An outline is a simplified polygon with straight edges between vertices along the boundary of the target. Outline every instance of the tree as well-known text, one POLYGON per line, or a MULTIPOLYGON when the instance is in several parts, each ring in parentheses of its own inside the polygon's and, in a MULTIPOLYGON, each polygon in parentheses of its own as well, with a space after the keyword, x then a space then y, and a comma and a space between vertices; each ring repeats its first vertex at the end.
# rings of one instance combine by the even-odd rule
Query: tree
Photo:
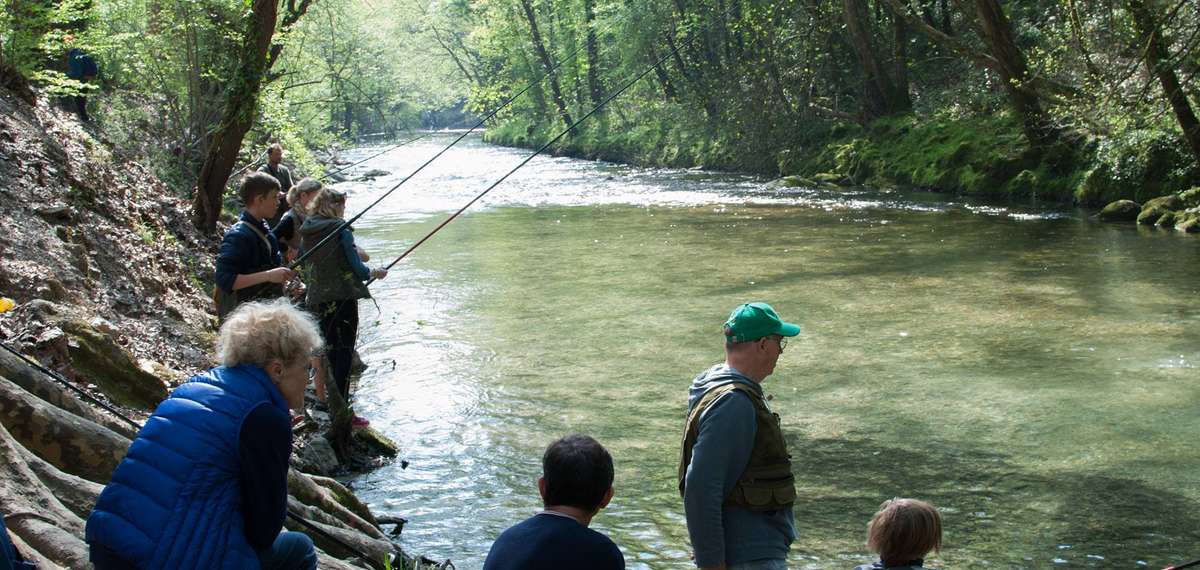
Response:
POLYGON ((878 55, 873 36, 873 32, 865 0, 843 0, 844 17, 854 52, 865 75, 863 115, 868 120, 883 116, 911 111, 912 105, 908 92, 905 55, 906 27, 900 16, 892 16, 894 33, 896 37, 893 68, 890 72, 878 55))
POLYGON ((224 116, 209 138, 208 154, 200 170, 193 205, 193 225, 207 232, 213 231, 221 212, 224 191, 245 135, 255 120, 259 93, 267 70, 268 55, 275 29, 279 0, 254 0, 251 16, 247 22, 239 66, 227 89, 224 116))
POLYGON ((1157 78, 1183 133, 1184 138, 1197 162, 1200 163, 1200 125, 1174 68, 1160 27, 1148 0, 1128 0, 1128 7, 1132 16, 1139 41, 1137 48, 1144 60, 1147 70, 1157 78))
POLYGON ((550 58, 541 35, 531 0, 521 0, 521 6, 530 29, 531 39, 538 58, 545 72, 549 77, 553 97, 559 116, 568 129, 574 122, 567 107, 561 88, 558 75, 554 73, 554 63, 550 58))

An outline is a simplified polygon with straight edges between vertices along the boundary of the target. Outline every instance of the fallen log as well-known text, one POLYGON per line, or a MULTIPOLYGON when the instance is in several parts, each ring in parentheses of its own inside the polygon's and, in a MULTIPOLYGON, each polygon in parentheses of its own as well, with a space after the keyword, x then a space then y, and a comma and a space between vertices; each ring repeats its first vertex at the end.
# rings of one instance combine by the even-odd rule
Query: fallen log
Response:
POLYGON ((378 570, 385 570, 385 560, 390 560, 395 548, 391 541, 370 538, 362 533, 339 526, 328 525, 312 520, 306 521, 321 532, 316 532, 288 517, 286 525, 289 530, 303 532, 308 535, 321 550, 344 561, 363 562, 378 570), (367 556, 365 561, 361 556, 367 556))
POLYGON ((336 501, 368 522, 377 529, 380 525, 366 504, 362 502, 353 492, 338 481, 330 477, 311 475, 307 475, 311 480, 331 493, 336 501))
POLYGON ((53 406, 34 396, 6 378, 0 377, 0 422, 20 444, 60 470, 99 483, 107 483, 116 467, 125 456, 130 440, 100 425, 53 406))

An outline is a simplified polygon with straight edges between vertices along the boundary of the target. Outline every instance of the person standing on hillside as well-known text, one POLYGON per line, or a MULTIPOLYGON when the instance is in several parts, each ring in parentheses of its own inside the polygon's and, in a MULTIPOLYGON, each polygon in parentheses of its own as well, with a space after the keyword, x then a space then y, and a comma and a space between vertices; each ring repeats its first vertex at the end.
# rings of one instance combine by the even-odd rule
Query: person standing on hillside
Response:
POLYGON ((786 339, 800 333, 800 326, 782 321, 774 309, 766 303, 747 303, 735 308, 724 325, 726 359, 694 378, 689 394, 687 418, 678 473, 678 487, 683 498, 687 526, 697 566, 703 569, 742 570, 786 570, 788 550, 796 535, 792 505, 795 498, 794 478, 778 415, 769 409, 760 384, 771 374, 786 345, 786 339))
POLYGON ((244 205, 239 222, 230 228, 224 236, 216 262, 215 278, 217 289, 214 295, 219 319, 223 320, 238 305, 247 301, 280 297, 284 294, 283 285, 295 276, 295 272, 283 267, 279 245, 264 220, 275 210, 279 192, 278 182, 268 174, 256 172, 243 177, 238 193, 244 205))
MULTIPOLYGON (((78 47, 72 47, 67 51, 68 73, 68 78, 87 84, 98 76, 98 66, 93 57, 78 47)), ((73 105, 75 111, 83 122, 90 122, 90 116, 87 110, 87 102, 86 91, 82 91, 77 95, 69 98, 73 105)), ((75 40, 74 35, 68 34, 62 39, 67 46, 72 46, 75 40)))
POLYGON ((286 201, 289 207, 280 220, 272 229, 283 252, 285 262, 289 263, 297 257, 300 249, 301 237, 298 230, 307 216, 306 211, 309 202, 324 185, 318 180, 306 177, 297 182, 286 194, 286 201))
POLYGON ((279 143, 274 143, 268 147, 267 162, 257 170, 270 175, 278 181, 280 188, 280 193, 276 206, 276 210, 265 219, 270 227, 276 227, 289 206, 285 198, 293 185, 293 180, 289 169, 282 164, 283 148, 279 143))

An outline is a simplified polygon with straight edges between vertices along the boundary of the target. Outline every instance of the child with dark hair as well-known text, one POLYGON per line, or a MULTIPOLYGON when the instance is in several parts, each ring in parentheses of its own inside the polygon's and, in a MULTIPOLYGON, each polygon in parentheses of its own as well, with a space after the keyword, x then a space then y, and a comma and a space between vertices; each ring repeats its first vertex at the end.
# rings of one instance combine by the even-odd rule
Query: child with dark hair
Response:
POLYGON ((494 543, 483 566, 483 570, 546 570, 568 568, 575 570, 619 570, 625 567, 623 554, 607 536, 588 528, 593 517, 610 502, 613 494, 612 482, 614 475, 612 457, 594 438, 574 433, 553 442, 543 456, 543 476, 537 481, 545 510, 503 532, 494 543))
POLYGON ((923 568, 923 559, 931 551, 940 551, 942 535, 941 515, 930 503, 914 499, 895 498, 884 502, 871 520, 868 527, 868 548, 880 554, 880 561, 867 565, 858 566, 855 570, 874 570, 885 569, 908 570, 923 568))
POLYGON ((221 320, 240 304, 249 301, 277 298, 283 296, 283 285, 296 274, 282 265, 280 246, 265 221, 275 210, 281 188, 275 178, 268 174, 255 172, 243 177, 238 193, 244 205, 239 222, 230 228, 224 236, 216 262, 215 275, 217 290, 214 295, 218 316, 221 320))

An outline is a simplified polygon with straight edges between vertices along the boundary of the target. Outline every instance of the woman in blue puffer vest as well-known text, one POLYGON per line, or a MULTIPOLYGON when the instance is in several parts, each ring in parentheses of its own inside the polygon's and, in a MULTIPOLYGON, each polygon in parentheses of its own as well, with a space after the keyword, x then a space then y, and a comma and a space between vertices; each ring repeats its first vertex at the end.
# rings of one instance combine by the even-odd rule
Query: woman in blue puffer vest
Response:
POLYGON ((301 533, 281 532, 286 514, 288 463, 292 447, 291 417, 288 408, 302 410, 310 356, 323 345, 314 319, 283 300, 246 303, 231 313, 220 329, 217 347, 220 366, 191 378, 162 402, 146 422, 100 496, 87 524, 86 537, 96 570, 115 568, 164 569, 316 569, 317 560, 311 539, 301 533))

